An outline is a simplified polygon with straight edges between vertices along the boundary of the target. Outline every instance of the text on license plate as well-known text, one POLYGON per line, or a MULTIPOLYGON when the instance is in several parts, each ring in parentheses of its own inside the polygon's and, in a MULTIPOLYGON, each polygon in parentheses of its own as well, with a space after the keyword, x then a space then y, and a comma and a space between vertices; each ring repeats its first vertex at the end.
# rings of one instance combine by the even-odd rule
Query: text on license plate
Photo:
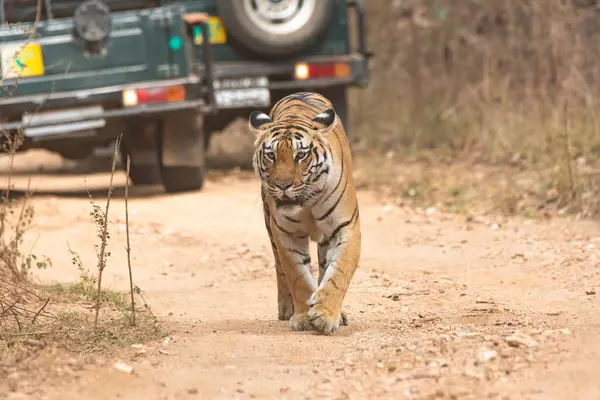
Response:
MULTIPOLYGON (((215 16, 211 16, 208 21, 209 27, 208 38, 209 36, 209 42, 213 44, 226 44, 226 35, 224 27, 222 22, 220 18, 215 16)), ((202 27, 198 25, 193 26, 193 40, 195 45, 199 45, 203 44, 202 27)))
POLYGON ((22 47, 22 44, 17 44, 5 45, 0 47, 0 56, 2 72, 3 79, 12 79, 20 77, 31 77, 44 75, 44 67, 42 51, 39 43, 30 43, 22 47))
POLYGON ((247 77, 249 78, 229 79, 222 79, 214 81, 216 103, 219 108, 245 108, 249 107, 264 108, 270 106, 271 100, 267 77, 247 77))

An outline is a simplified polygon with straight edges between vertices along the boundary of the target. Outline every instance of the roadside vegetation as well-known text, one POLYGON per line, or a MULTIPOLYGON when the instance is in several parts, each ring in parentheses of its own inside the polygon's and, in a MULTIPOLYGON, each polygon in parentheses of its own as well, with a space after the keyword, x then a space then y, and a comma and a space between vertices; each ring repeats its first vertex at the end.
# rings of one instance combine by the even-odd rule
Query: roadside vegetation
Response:
POLYGON ((368 1, 369 42, 375 54, 370 87, 352 93, 351 110, 357 177, 360 185, 380 187, 402 204, 441 208, 449 211, 471 213, 498 213, 536 217, 557 215, 596 216, 600 211, 598 191, 600 187, 600 125, 598 115, 598 37, 596 2, 537 0, 517 2, 497 2, 469 0, 454 4, 446 0, 417 0, 404 2, 368 1))
MULTIPOLYGON (((129 294, 102 289, 102 277, 106 268, 110 268, 109 208, 112 191, 111 183, 104 207, 99 206, 91 196, 90 229, 95 225, 98 240, 96 245, 97 263, 92 272, 84 265, 76 251, 65 245, 64 251, 70 253, 74 269, 78 270, 79 280, 71 284, 60 284, 44 285, 38 283, 32 278, 31 270, 37 268, 52 268, 51 260, 41 255, 26 252, 23 245, 24 236, 33 223, 34 211, 28 201, 31 192, 20 196, 5 189, 0 206, 0 318, 0 373, 4 367, 9 370, 32 353, 49 346, 59 346, 79 354, 109 351, 116 346, 124 347, 162 337, 165 332, 145 301, 140 288, 134 285, 132 267, 129 258, 128 263, 131 285, 129 294)), ((128 242, 113 245, 124 245, 129 255, 131 250, 128 242)), ((126 232, 129 239, 129 223, 126 219, 126 232)), ((14 151, 10 151, 5 157, 14 157, 14 151)), ((119 153, 116 147, 115 156, 119 153)))

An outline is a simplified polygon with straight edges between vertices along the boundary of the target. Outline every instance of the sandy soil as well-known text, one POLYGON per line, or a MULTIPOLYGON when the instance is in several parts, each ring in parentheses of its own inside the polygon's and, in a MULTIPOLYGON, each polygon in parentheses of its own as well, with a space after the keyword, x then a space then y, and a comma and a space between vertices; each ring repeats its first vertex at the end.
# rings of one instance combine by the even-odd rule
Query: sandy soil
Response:
MULTIPOLYGON (((350 323, 331 336, 289 331, 287 323, 276 320, 275 272, 261 215, 258 180, 240 174, 212 177, 202 192, 182 195, 166 195, 156 188, 136 189, 130 203, 135 282, 145 291, 146 300, 171 331, 168 340, 144 344, 146 352, 128 347, 109 359, 85 363, 50 381, 18 382, 17 390, 37 393, 31 397, 13 393, 8 398, 83 399, 308 398, 596 399, 600 397, 600 270, 598 265, 600 228, 596 222, 559 219, 540 221, 469 218, 412 210, 389 204, 372 192, 359 192, 363 238, 363 259, 344 303, 350 323), (118 359, 134 367, 132 375, 112 368, 118 359)), ((90 206, 85 187, 101 200, 109 175, 67 175, 60 173, 61 161, 30 154, 24 158, 23 176, 15 178, 17 187, 23 187, 34 163, 56 171, 34 175, 36 222, 28 238, 36 254, 50 256, 55 267, 37 274, 44 281, 74 281, 78 275, 71 263, 67 245, 78 252, 87 266, 94 266, 95 226, 89 221, 90 206)), ((127 289, 128 283, 124 245, 123 173, 118 173, 116 198, 111 207, 111 255, 105 279, 108 288, 127 289)))

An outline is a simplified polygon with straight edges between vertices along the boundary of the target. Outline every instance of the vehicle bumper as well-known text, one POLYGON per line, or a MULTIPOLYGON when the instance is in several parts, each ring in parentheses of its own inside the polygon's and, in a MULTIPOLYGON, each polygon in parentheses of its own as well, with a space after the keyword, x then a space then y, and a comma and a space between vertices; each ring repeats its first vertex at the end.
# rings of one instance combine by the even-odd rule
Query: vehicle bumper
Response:
POLYGON ((0 118, 10 117, 12 121, 0 123, 0 131, 11 131, 48 125, 47 122, 36 123, 35 121, 26 124, 19 119, 24 112, 39 112, 78 107, 95 104, 100 104, 106 107, 102 114, 91 116, 82 115, 76 116, 68 122, 75 123, 82 123, 90 120, 123 118, 141 115, 164 113, 187 109, 196 109, 202 112, 209 112, 212 108, 197 96, 198 86, 198 79, 194 76, 186 78, 161 81, 145 82, 132 85, 122 85, 84 90, 25 96, 8 97, 0 100, 0 118), (125 108, 121 107, 123 90, 128 89, 160 87, 175 85, 184 85, 188 94, 188 100, 170 103, 152 103, 125 108))
POLYGON ((267 76, 269 79, 268 89, 275 90, 323 88, 333 86, 358 86, 363 87, 367 86, 369 79, 369 66, 367 57, 357 54, 348 55, 331 57, 316 57, 308 58, 291 62, 266 63, 256 62, 215 63, 214 68, 214 75, 215 79, 233 79, 250 77, 267 76), (350 76, 342 78, 320 78, 299 80, 295 78, 295 70, 296 66, 299 62, 306 63, 348 63, 350 70, 350 76))

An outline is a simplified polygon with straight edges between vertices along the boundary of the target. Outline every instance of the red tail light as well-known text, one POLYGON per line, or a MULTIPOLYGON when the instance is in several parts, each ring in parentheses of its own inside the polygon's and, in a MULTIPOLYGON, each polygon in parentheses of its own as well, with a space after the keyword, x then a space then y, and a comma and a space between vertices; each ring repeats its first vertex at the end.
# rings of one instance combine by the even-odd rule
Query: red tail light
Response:
POLYGON ((151 88, 129 89, 123 90, 122 97, 123 106, 135 106, 139 104, 143 104, 159 102, 173 102, 185 100, 185 88, 181 85, 176 86, 171 86, 151 88))
POLYGON ((324 78, 345 78, 350 76, 350 66, 346 63, 298 63, 295 67, 295 75, 296 79, 300 80, 324 78))

